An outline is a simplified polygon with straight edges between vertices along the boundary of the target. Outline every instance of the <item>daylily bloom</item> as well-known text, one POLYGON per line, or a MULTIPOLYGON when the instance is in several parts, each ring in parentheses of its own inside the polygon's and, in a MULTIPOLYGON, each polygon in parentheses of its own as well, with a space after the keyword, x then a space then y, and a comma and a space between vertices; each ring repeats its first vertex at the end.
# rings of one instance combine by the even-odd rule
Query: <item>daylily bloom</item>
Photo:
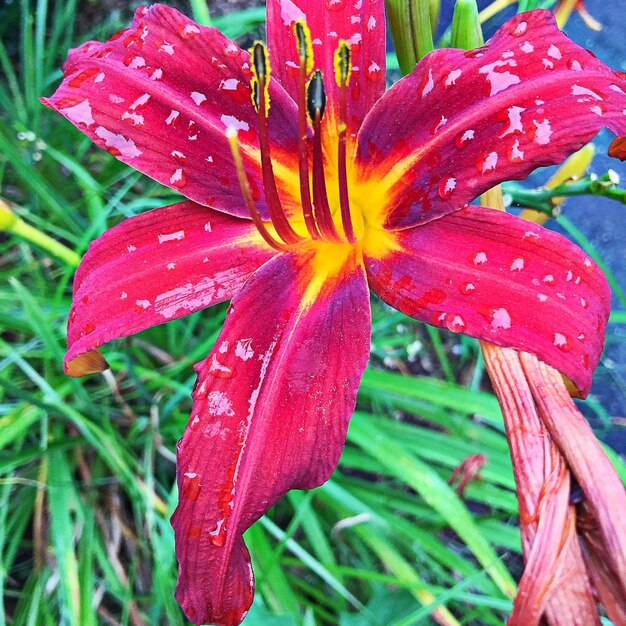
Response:
POLYGON ((131 27, 103 43, 89 42, 70 52, 60 88, 44 102, 125 163, 184 194, 188 200, 123 221, 92 244, 76 274, 65 368, 75 376, 106 367, 96 348, 106 342, 232 298, 227 320, 212 352, 198 365, 192 417, 178 447, 179 505, 173 517, 180 574, 176 595, 192 623, 239 624, 252 602, 253 576, 242 533, 291 488, 309 489, 327 480, 337 463, 370 349, 369 285, 385 302, 422 321, 536 355, 572 380, 581 396, 586 394, 601 351, 610 295, 601 270, 578 249, 559 235, 501 212, 467 204, 503 179, 522 179, 537 166, 559 162, 605 127, 626 136, 626 80, 561 34, 548 11, 524 12, 504 24, 487 45, 474 51, 436 50, 385 94, 385 18, 382 0, 268 0, 267 45, 255 44, 250 55, 214 29, 201 27, 174 10, 159 5, 139 10, 131 27))

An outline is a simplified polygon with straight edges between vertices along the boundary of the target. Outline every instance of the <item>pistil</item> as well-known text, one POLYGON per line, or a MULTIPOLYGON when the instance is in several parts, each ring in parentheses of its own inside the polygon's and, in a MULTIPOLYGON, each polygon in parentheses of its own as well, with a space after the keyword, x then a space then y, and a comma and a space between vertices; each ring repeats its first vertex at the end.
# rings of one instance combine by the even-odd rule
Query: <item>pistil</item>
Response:
POLYGON ((264 240, 268 245, 277 250, 283 250, 287 247, 275 239, 267 229, 256 206, 245 171, 238 145, 238 131, 232 127, 226 128, 226 134, 234 161, 239 183, 244 199, 247 208, 254 224, 264 240))
POLYGON ((341 41, 335 53, 335 77, 339 90, 338 157, 338 177, 340 205, 343 229, 347 239, 351 244, 356 241, 351 217, 347 177, 347 89, 351 72, 351 61, 350 48, 347 42, 341 41))
POLYGON ((321 72, 316 70, 308 84, 307 93, 307 110, 313 125, 313 168, 312 172, 313 184, 313 200, 316 220, 323 238, 332 241, 341 241, 341 238, 335 226, 329 204, 325 180, 321 128, 321 121, 326 107, 326 96, 321 72))
POLYGON ((265 44, 256 41, 251 51, 251 58, 256 84, 253 84, 253 102, 259 116, 259 132, 262 174, 266 200, 271 220, 279 237, 287 244, 294 244, 303 240, 295 231, 287 218, 278 193, 271 157, 267 117, 270 105, 268 88, 270 76, 270 71, 265 44))

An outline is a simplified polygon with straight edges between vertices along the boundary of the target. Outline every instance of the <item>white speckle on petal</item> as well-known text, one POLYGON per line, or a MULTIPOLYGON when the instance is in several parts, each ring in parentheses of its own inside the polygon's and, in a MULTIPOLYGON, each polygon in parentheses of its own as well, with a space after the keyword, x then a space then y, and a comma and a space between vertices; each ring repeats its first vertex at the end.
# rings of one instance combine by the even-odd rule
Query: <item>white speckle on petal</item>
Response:
POLYGON ((489 171, 495 171, 498 160, 498 154, 495 152, 490 152, 486 157, 483 165, 482 172, 483 174, 489 171))
POLYGON ((497 72, 496 69, 504 66, 517 67, 517 62, 511 58, 507 60, 498 60, 490 64, 484 66, 479 69, 479 74, 485 74, 491 86, 490 97, 513 85, 520 83, 520 77, 508 71, 503 71, 497 72))
POLYGON ((84 126, 88 128, 92 126, 95 122, 95 121, 92 115, 92 111, 89 100, 85 99, 84 101, 73 106, 60 109, 65 116, 74 124, 84 126))
POLYGON ((513 106, 508 108, 508 115, 509 127, 498 137, 502 138, 510 134, 523 131, 523 127, 521 119, 521 113, 527 109, 517 106, 513 106))
POLYGON ((183 181, 184 177, 182 168, 177 168, 172 175, 169 180, 170 184, 174 185, 183 181))
POLYGON ((129 138, 125 138, 123 135, 114 133, 108 130, 102 126, 98 126, 93 133, 104 141, 106 147, 118 152, 120 156, 127 158, 133 158, 142 154, 142 151, 137 148, 134 141, 129 138))
POLYGON ((559 60, 562 58, 562 54, 558 47, 553 44, 551 44, 548 50, 548 55, 557 60, 559 60))
POLYGON ((306 21, 306 16, 304 12, 297 6, 292 2, 280 2, 281 12, 281 17, 285 26, 290 27, 299 19, 306 21))
POLYGON ((242 360, 246 361, 254 356, 254 352, 251 348, 252 339, 251 338, 247 339, 243 339, 239 340, 236 346, 235 351, 235 355, 242 360))
POLYGON ((516 139, 511 148, 511 152, 510 154, 511 160, 516 161, 514 160, 522 161, 524 158, 524 151, 519 150, 520 143, 519 139, 516 139))
POLYGON ((167 42, 163 42, 163 44, 159 47, 159 51, 167 54, 171 56, 174 55, 174 45, 167 42))
POLYGON ((181 230, 168 234, 158 234, 158 240, 160 244, 169 241, 179 241, 185 238, 185 230, 181 230))
POLYGON ((456 84, 456 80, 461 76, 462 72, 460 69, 455 69, 450 72, 447 77, 444 84, 445 88, 456 84))
POLYGON ((442 115, 440 120, 434 129, 434 133, 436 134, 448 121, 448 119, 442 115))
POLYGON ((146 309, 150 307, 151 305, 150 301, 148 300, 137 300, 135 303, 135 304, 143 309, 146 309))
POLYGON ((512 262, 510 267, 510 271, 519 271, 523 270, 525 266, 525 262, 523 258, 519 257, 512 262))
POLYGON ((203 102, 207 100, 207 99, 206 95, 200 92, 194 91, 192 91, 190 95, 190 96, 196 105, 200 106, 203 102))
POLYGON ((525 53, 531 53, 534 51, 534 47, 530 42, 526 41, 520 47, 521 50, 525 53))
POLYGON ((235 413, 232 407, 232 401, 230 401, 224 391, 211 391, 207 397, 209 415, 218 416, 226 415, 231 417, 235 415, 235 413))
POLYGON ((180 115, 179 111, 175 110, 171 110, 171 111, 167 119, 165 120, 166 124, 171 125, 174 123, 179 116, 180 115))
POLYGON ((576 84, 571 87, 572 95, 576 96, 580 95, 585 96, 589 96, 597 100, 602 101, 604 98, 592 90, 576 84))
POLYGON ((567 345, 567 339, 563 334, 559 333, 554 333, 553 340, 553 345, 557 347, 563 347, 567 345))
POLYGON ((220 118, 224 125, 228 128, 233 128, 237 130, 242 130, 246 131, 250 128, 248 123, 230 115, 222 114, 220 118))
POLYGON ((434 87, 434 81, 432 73, 432 68, 429 68, 428 77, 427 81, 424 87, 422 92, 421 97, 424 98, 429 94, 431 93, 434 87))
POLYGON ((370 32, 375 28, 377 23, 375 17, 372 15, 371 15, 368 20, 367 27, 370 32))
POLYGON ((533 123, 536 128, 534 142, 540 145, 544 145, 549 144, 552 131, 549 119, 544 119, 543 121, 539 122, 533 119, 533 123))
POLYGON ((493 316, 491 324, 493 328, 498 329, 509 329, 511 326, 511 319, 509 314, 507 310, 503 308, 498 308, 493 311, 493 316))
POLYGON ((128 120, 135 126, 140 126, 144 124, 144 116, 140 114, 132 112, 126 111, 122 114, 122 120, 128 120))
POLYGON ((486 263, 488 259, 488 258, 485 252, 480 252, 475 255, 475 256, 473 260, 474 265, 482 265, 486 263))
POLYGON ((146 93, 145 93, 139 97, 129 106, 129 110, 133 111, 137 109, 139 107, 146 105, 146 104, 150 99, 150 94, 146 93))

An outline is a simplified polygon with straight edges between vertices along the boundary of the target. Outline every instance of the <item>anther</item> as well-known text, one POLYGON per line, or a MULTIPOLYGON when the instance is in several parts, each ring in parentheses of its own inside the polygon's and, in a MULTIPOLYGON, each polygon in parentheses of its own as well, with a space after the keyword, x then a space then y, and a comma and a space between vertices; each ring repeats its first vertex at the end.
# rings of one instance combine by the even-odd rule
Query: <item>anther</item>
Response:
POLYGON ((300 67, 305 71, 306 77, 310 74, 313 68, 313 54, 310 30, 304 21, 300 18, 295 22, 294 29, 297 45, 297 51, 300 63, 300 67))
POLYGON ((334 56, 335 79, 339 89, 338 158, 338 177, 340 205, 343 229, 347 239, 351 243, 355 242, 354 228, 351 219, 347 177, 347 88, 351 73, 351 55, 350 48, 347 42, 341 40, 334 56))
POLYGON ((272 164, 268 125, 269 99, 269 90, 270 68, 266 47, 262 42, 256 41, 250 51, 253 76, 252 85, 253 101, 259 117, 259 136, 263 182, 270 218, 274 225, 278 235, 286 244, 293 244, 303 240, 293 229, 286 215, 279 196, 272 164))
POLYGON ((316 70, 308 84, 307 93, 307 109, 313 125, 314 134, 313 141, 313 201, 316 219, 323 238, 333 241, 341 240, 334 223, 328 200, 325 179, 321 131, 321 121, 326 107, 326 96, 321 72, 316 70))
POLYGON ((286 247, 275 240, 268 231, 256 206, 245 171, 238 145, 238 131, 232 127, 226 128, 226 135, 235 165, 239 183, 246 206, 250 214, 252 220, 262 237, 268 245, 277 250, 282 250, 286 247))
POLYGON ((307 79, 313 68, 313 54, 310 31, 303 19, 298 19, 294 26, 298 55, 300 64, 299 73, 298 96, 298 138, 299 172, 300 193, 303 217, 308 233, 312 239, 317 240, 321 238, 314 216, 309 179, 309 149, 307 111, 307 79))
POLYGON ((340 88, 348 85, 351 73, 351 53, 349 44, 345 41, 340 41, 339 46, 336 50, 334 59, 335 77, 336 83, 340 88))

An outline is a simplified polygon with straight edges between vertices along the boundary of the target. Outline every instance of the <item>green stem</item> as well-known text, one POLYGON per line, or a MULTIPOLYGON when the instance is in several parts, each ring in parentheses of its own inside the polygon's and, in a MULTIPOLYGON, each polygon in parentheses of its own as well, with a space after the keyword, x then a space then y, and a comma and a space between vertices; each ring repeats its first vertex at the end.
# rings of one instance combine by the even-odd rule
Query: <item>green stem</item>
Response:
POLYGON ((515 206, 530 208, 554 217, 556 205, 553 199, 558 198, 587 195, 606 197, 626 205, 626 189, 618 188, 612 173, 607 173, 600 177, 587 176, 576 181, 567 183, 551 188, 527 189, 516 183, 503 183, 503 192, 511 197, 511 204, 515 206))
POLYGON ((409 73, 420 59, 434 49, 433 36, 431 25, 431 17, 430 0, 385 0, 389 25, 401 72, 405 75, 409 73))
POLYGON ((22 219, 17 218, 10 228, 6 230, 36 245, 42 249, 73 267, 77 267, 80 262, 80 256, 70 249, 44 233, 23 221, 22 219))
POLYGON ((190 3, 194 19, 198 23, 204 26, 211 26, 212 23, 208 6, 206 0, 190 0, 190 3))
POLYGON ((484 40, 480 23, 476 0, 457 0, 453 15, 451 41, 452 47, 468 50, 482 46, 484 44, 484 40))

